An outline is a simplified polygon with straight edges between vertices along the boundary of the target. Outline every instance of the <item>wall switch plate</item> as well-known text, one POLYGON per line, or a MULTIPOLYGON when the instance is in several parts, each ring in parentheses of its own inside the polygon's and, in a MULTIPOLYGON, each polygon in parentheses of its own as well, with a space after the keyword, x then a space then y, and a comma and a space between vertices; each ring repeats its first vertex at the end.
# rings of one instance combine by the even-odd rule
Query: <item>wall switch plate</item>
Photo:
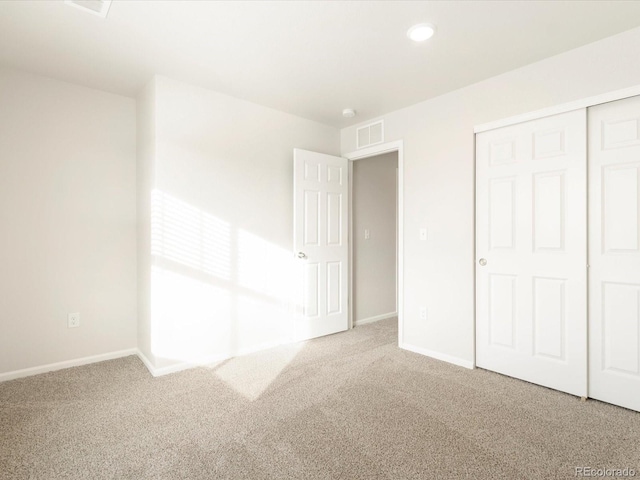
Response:
POLYGON ((420 308, 420 319, 423 320, 427 320, 427 308, 423 306, 421 307, 420 308))
POLYGON ((419 233, 419 237, 421 241, 426 241, 427 239, 427 229, 425 228, 420 228, 419 233))
POLYGON ((369 229, 365 229, 364 232, 364 236, 365 240, 368 240, 370 237, 370 231, 369 229))
POLYGON ((68 328, 76 328, 80 326, 80 313, 72 313, 68 314, 68 328))

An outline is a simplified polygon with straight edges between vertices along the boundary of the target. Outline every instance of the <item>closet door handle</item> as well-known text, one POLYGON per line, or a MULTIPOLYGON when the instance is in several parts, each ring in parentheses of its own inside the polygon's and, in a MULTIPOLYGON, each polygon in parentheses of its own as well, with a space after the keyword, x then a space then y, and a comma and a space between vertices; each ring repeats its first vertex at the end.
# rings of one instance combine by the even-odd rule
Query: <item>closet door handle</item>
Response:
POLYGON ((480 258, 478 263, 479 263, 480 266, 486 266, 487 264, 487 260, 484 258, 480 258))

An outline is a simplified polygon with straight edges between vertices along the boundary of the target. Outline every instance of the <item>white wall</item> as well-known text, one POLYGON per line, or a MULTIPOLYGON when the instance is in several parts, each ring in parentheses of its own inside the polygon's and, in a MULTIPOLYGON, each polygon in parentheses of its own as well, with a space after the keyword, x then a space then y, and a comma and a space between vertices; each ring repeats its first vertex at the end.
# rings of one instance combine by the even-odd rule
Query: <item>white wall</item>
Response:
POLYGON ((47 78, 9 70, 0 70, 0 374, 33 367, 136 347, 136 305, 135 102, 130 99, 47 78), (81 327, 67 329, 67 314, 71 312, 81 312, 81 327))
POLYGON ((155 100, 155 156, 152 177, 150 311, 149 317, 150 359, 156 369, 180 363, 206 361, 287 341, 290 332, 293 287, 292 218, 293 147, 331 154, 339 153, 339 130, 228 96, 157 76, 154 80, 155 100))
POLYGON ((387 314, 396 312, 396 194, 398 156, 397 151, 353 162, 353 188, 352 192, 353 212, 353 284, 354 322, 358 322, 387 314), (365 239, 365 229, 369 230, 369 239, 365 239))
POLYGON ((137 342, 139 350, 149 359, 153 359, 150 336, 151 306, 151 196, 155 181, 154 171, 156 147, 156 138, 155 81, 151 81, 138 95, 136 112, 137 116, 137 183, 136 187, 137 199, 137 295, 138 299, 137 332, 137 342))
MULTIPOLYGON (((404 309, 404 337, 401 342, 454 360, 473 361, 474 330, 474 126, 518 114, 610 91, 640 84, 640 29, 635 29, 600 41, 384 116, 386 141, 404 139, 405 238, 404 309), (418 232, 424 225, 428 230, 428 242, 420 242, 418 232), (426 321, 419 320, 420 305, 428 306, 428 317, 426 321)), ((356 150, 354 125, 341 131, 343 153, 356 150)))

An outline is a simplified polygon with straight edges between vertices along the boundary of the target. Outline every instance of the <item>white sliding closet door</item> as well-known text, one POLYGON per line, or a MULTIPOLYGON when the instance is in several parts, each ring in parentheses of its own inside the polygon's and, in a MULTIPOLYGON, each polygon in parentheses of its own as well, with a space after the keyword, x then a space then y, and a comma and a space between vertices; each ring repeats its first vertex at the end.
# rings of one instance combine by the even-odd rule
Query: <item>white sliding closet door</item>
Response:
POLYGON ((476 139, 477 183, 476 214, 476 262, 476 362, 477 366, 580 396, 587 396, 586 199, 586 109, 575 111, 478 134, 476 139))
POLYGON ((589 396, 601 400, 640 411, 640 96, 596 106, 589 110, 589 250, 590 262, 589 313, 589 396))

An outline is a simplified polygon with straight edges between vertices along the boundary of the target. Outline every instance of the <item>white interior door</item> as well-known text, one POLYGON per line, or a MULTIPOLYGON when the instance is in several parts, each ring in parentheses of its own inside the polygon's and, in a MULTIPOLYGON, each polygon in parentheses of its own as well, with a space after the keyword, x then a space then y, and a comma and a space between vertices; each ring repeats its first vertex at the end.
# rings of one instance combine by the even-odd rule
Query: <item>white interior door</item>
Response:
POLYGON ((476 141, 477 182, 476 215, 476 364, 481 367, 579 396, 587 395, 586 199, 586 111, 584 109, 477 134, 476 141))
POLYGON ((295 329, 295 339, 306 339, 348 330, 348 159, 303 150, 294 149, 294 250, 299 262, 300 284, 302 289, 295 329))
POLYGON ((589 110, 589 209, 589 251, 590 261, 589 312, 589 396, 601 400, 640 411, 640 96, 596 106, 589 110))

